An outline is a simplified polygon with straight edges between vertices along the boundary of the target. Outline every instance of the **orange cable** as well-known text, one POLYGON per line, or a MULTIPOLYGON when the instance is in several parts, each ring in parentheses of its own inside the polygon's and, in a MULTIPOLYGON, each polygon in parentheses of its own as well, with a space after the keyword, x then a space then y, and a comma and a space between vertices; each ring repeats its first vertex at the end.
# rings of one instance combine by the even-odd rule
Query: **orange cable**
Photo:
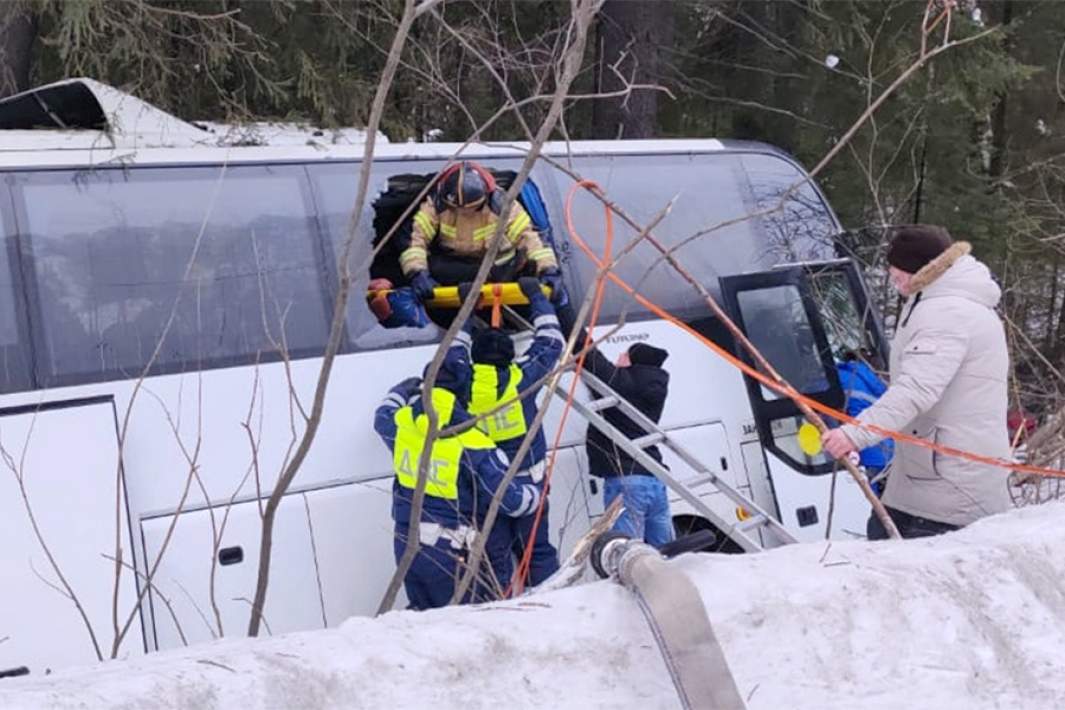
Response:
MULTIPOLYGON (((519 595, 522 590, 530 569, 532 553, 546 503, 558 450, 567 417, 571 409, 577 386, 587 353, 587 349, 582 342, 573 377, 567 394, 564 407, 551 449, 551 453, 545 470, 543 494, 536 512, 531 531, 515 574, 504 596, 519 595)), ((572 201, 579 188, 583 187, 591 191, 596 190, 602 193, 601 188, 594 181, 584 180, 575 184, 571 189, 567 198, 565 213, 567 227, 572 235, 576 233, 572 221, 572 201)), ((598 319, 606 283, 604 275, 600 275, 597 280, 595 293, 589 318, 588 333, 592 332, 598 319)), ((604 260, 610 258, 613 240, 613 215, 609 207, 604 206, 606 218, 606 233, 604 245, 604 260)))
MULTIPOLYGON (((774 391, 800 401, 817 411, 836 420, 873 432, 883 437, 905 442, 943 454, 966 460, 1016 471, 1052 477, 1065 478, 1065 471, 1049 468, 1029 465, 981 455, 928 441, 919 437, 862 422, 844 413, 801 394, 789 385, 783 385, 756 370, 656 304, 639 294, 613 271, 608 271, 606 276, 651 312, 687 332, 730 364, 774 391)), ((570 236, 594 263, 601 268, 605 265, 571 227, 570 204, 567 200, 566 211, 567 225, 570 229, 570 236)))
MULTIPOLYGON (((836 420, 874 432, 883 437, 905 442, 946 455, 1015 471, 1065 479, 1065 471, 1007 461, 937 444, 918 437, 862 422, 842 412, 803 395, 788 384, 781 384, 763 374, 639 293, 613 271, 609 271, 598 277, 589 324, 589 332, 595 327, 602 301, 605 279, 608 278, 629 294, 640 304, 660 318, 682 329, 731 365, 772 390, 800 401, 817 411, 836 420)), ((504 593, 504 597, 520 594, 529 571, 534 543, 546 502, 558 448, 587 351, 582 347, 553 444, 545 475, 544 493, 537 510, 532 529, 514 577, 504 593)), ((594 181, 583 180, 576 183, 569 192, 565 207, 565 220, 570 236, 600 270, 611 253, 613 238, 612 209, 604 204, 606 218, 606 236, 603 259, 597 257, 575 230, 572 220, 572 202, 577 190, 582 187, 591 191, 603 191, 594 181)))

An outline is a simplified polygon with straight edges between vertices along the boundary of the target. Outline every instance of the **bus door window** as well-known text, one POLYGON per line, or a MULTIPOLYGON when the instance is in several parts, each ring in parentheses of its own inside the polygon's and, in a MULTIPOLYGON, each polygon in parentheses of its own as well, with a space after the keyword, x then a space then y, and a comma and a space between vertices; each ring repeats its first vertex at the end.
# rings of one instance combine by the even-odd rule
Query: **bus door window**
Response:
MULTIPOLYGON (((835 409, 841 409, 845 403, 836 364, 846 351, 857 349, 873 363, 886 361, 887 353, 879 320, 870 310, 863 283, 852 261, 842 260, 781 267, 771 271, 728 277, 721 280, 726 305, 745 334, 780 374, 801 393, 835 409)), ((803 420, 798 407, 788 397, 771 390, 750 377, 745 377, 760 436, 764 445, 802 474, 819 474, 831 472, 833 463, 822 453, 810 456, 801 451, 796 437, 803 420)), ((754 358, 740 347, 737 354, 754 366, 754 358)))
POLYGON ((830 350, 837 361, 854 355, 864 361, 875 371, 882 372, 886 367, 876 329, 870 325, 876 320, 871 310, 872 306, 868 301, 862 304, 856 300, 846 271, 834 268, 814 268, 807 271, 807 282, 818 311, 824 324, 830 350))
MULTIPOLYGON (((798 284, 788 283, 755 290, 740 291, 737 295, 739 311, 748 338, 776 371, 803 395, 823 396, 832 391, 835 373, 826 371, 824 354, 824 336, 816 331, 807 309, 807 303, 798 284)), ((797 434, 803 418, 789 411, 788 415, 767 418, 763 424, 765 435, 772 439, 772 448, 784 453, 789 458, 811 469, 828 463, 823 454, 808 456, 799 446, 797 434)), ((792 406, 787 396, 759 383, 760 398, 766 402, 773 402, 790 410, 792 406)))
MULTIPOLYGON (((745 323, 750 330, 748 337, 779 374, 803 394, 822 393, 830 387, 810 320, 807 315, 799 288, 791 284, 743 292, 738 295, 739 305, 745 323)), ((783 396, 762 386, 764 399, 775 399, 783 396)))

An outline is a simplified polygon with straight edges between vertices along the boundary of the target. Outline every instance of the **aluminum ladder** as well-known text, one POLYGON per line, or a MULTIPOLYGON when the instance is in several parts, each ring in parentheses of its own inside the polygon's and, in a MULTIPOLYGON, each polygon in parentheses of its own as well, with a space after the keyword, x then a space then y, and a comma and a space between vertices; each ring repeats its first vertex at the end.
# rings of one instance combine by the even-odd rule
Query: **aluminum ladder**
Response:
POLYGON ((648 470, 746 552, 754 552, 766 549, 758 532, 764 532, 782 544, 797 542, 796 538, 774 517, 724 480, 718 474, 702 463, 673 437, 600 379, 586 370, 582 370, 579 377, 594 395, 591 401, 583 402, 575 397, 572 402, 573 408, 621 449, 648 470), (708 487, 716 490, 749 513, 749 517, 740 521, 730 522, 710 508, 701 498, 699 491, 708 487), (651 444, 667 447, 695 472, 693 476, 681 481, 643 449, 651 444), (605 419, 602 412, 615 407, 647 433, 643 436, 631 440, 605 419))

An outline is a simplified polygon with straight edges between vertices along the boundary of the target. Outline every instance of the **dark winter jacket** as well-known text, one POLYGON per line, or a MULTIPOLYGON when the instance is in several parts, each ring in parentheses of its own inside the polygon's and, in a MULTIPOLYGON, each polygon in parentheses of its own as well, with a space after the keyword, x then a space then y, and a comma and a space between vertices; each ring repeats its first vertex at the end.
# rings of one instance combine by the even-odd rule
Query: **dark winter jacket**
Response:
MULTIPOLYGON (((668 392, 669 373, 661 367, 635 363, 627 367, 617 367, 595 348, 588 353, 584 367, 603 381, 647 416, 657 423, 660 419, 668 392)), ((586 443, 589 471, 592 475, 608 478, 624 475, 654 475, 618 447, 605 435, 593 426, 589 425, 586 443)), ((648 434, 644 430, 615 407, 603 411, 603 416, 611 424, 632 440, 648 434)), ((657 446, 648 446, 644 450, 658 462, 662 463, 662 456, 657 446)))

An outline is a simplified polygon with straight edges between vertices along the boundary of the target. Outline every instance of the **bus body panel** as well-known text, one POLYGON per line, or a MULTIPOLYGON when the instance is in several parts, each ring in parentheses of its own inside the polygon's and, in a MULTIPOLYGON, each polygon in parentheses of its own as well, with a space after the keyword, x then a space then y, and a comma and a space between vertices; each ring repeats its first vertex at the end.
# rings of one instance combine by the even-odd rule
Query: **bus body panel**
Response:
MULTIPOLYGON (((34 409, 5 407, 0 413, 0 445, 4 459, 0 484, 0 567, 3 571, 3 604, 0 608, 0 671, 26 666, 34 673, 97 660, 87 627, 48 558, 53 558, 77 599, 96 638, 101 655, 110 657, 114 622, 112 601, 116 583, 116 542, 120 542, 124 574, 118 582, 118 625, 124 627, 140 588, 131 572, 140 555, 131 544, 125 498, 116 492, 118 449, 114 403, 107 396, 88 400, 68 400, 34 409), (29 520, 26 507, 33 509, 33 524, 29 520)), ((124 656, 144 653, 144 630, 140 613, 134 613, 119 652, 124 656)))
MULTIPOLYGON (((181 644, 165 595, 190 642, 218 635, 243 635, 257 567, 259 506, 290 460, 306 425, 321 364, 322 332, 332 312, 338 258, 347 235, 362 150, 288 148, 0 151, 0 223, 7 237, 9 281, 11 316, 0 322, 8 363, 29 352, 36 360, 23 379, 8 378, 2 407, 91 396, 113 396, 132 526, 140 574, 147 574, 180 511, 150 596, 148 650, 181 644), (161 276, 150 261, 175 244, 193 250, 198 232, 207 233, 204 268, 189 272, 198 289, 182 296, 165 365, 138 384, 144 351, 117 352, 160 320, 144 305, 154 297, 165 306, 179 263, 161 276), (288 356, 261 346, 264 336, 277 340, 283 328, 294 333, 288 356), (45 195, 63 197, 53 215, 39 202, 45 195), (71 310, 66 329, 45 316, 71 310), (278 293, 297 305, 293 311, 276 302, 278 293), (155 214, 168 214, 166 223, 152 224, 155 214), (82 250, 64 256, 64 243, 82 250)), ((376 153, 367 205, 355 234, 354 279, 344 338, 332 372, 319 431, 280 509, 265 617, 273 632, 336 625, 352 614, 373 614, 392 572, 391 456, 372 429, 375 409, 390 386, 423 370, 435 351, 440 330, 383 329, 360 297, 367 285, 373 215, 370 203, 392 174, 433 172, 443 166, 458 145, 383 145, 376 153)), ((766 268, 788 259, 823 257, 837 222, 814 185, 806 185, 784 220, 736 219, 776 201, 803 172, 792 161, 766 146, 695 140, 552 143, 532 173, 552 218, 557 251, 575 300, 594 282, 595 266, 565 234, 565 206, 572 182, 563 167, 592 178, 639 223, 648 222, 673 203, 654 233, 715 294, 720 276, 766 268)), ((750 434, 752 411, 740 372, 675 326, 652 318, 611 284, 596 335, 609 335, 601 348, 610 359, 636 341, 668 349, 671 387, 660 424, 762 506, 775 510, 783 490, 786 501, 814 501, 824 522, 832 476, 804 476, 765 456, 750 434)), ((552 535, 564 553, 602 510, 602 481, 589 475, 584 447, 586 423, 571 411, 558 441, 549 520, 552 535)), ((654 248, 642 242, 621 260, 616 271, 640 291, 690 323, 710 316, 699 296, 664 264, 654 248)), ((606 252, 603 206, 583 193, 572 202, 574 227, 595 254, 606 252)), ((464 156, 483 160, 494 169, 517 169, 523 156, 518 143, 471 147, 464 156)), ((553 445, 563 412, 563 397, 555 397, 544 420, 545 434, 553 445)), ((615 218, 613 256, 638 233, 615 218)), ((736 519, 736 506, 717 493, 706 497, 725 519, 736 519)), ((854 501, 837 491, 836 520, 854 501)), ((694 512, 675 499, 677 517, 694 512)), ((566 374, 559 385, 564 398, 572 379, 566 374)), ((113 514, 93 522, 106 529, 113 514)))

